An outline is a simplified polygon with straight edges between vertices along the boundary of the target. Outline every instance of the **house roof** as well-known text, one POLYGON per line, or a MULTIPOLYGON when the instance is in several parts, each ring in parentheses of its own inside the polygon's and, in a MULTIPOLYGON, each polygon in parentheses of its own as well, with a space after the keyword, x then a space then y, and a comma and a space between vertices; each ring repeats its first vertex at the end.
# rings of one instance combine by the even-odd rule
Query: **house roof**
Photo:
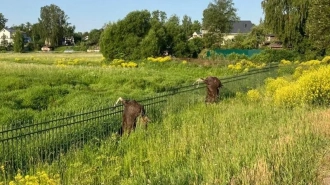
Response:
POLYGON ((251 21, 235 21, 237 22, 233 22, 232 29, 230 32, 231 33, 249 33, 254 25, 251 21))
POLYGON ((14 33, 16 31, 14 29, 5 27, 5 28, 2 29, 5 30, 6 30, 11 33, 14 33))

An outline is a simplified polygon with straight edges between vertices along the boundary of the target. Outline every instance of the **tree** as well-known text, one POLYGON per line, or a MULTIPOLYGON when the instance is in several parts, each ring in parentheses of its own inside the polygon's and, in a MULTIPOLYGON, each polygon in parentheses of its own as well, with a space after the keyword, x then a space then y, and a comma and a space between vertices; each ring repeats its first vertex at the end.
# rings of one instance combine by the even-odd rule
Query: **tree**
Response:
POLYGON ((52 4, 48 6, 41 7, 39 22, 40 26, 42 39, 50 41, 50 45, 55 46, 55 47, 61 45, 62 39, 65 33, 65 28, 68 24, 67 25, 68 16, 57 6, 53 4, 52 4))
POLYGON ((24 38, 22 32, 23 31, 17 30, 15 31, 14 40, 14 52, 23 52, 24 46, 24 38))
POLYGON ((88 40, 87 43, 89 46, 98 45, 101 33, 102 33, 102 30, 96 29, 92 29, 89 34, 88 40))
MULTIPOLYGON (((162 11, 157 10, 155 11, 154 11, 150 14, 152 15, 150 25, 151 23, 151 29, 154 30, 157 38, 158 48, 158 53, 154 55, 156 56, 158 55, 162 52, 169 49, 167 43, 166 39, 167 39, 166 31, 164 25, 166 23, 167 17, 166 13, 162 11)), ((151 35, 149 35, 150 34, 151 34, 149 31, 148 35, 149 37, 149 39, 151 35)))
POLYGON ((0 30, 2 30, 5 26, 5 25, 8 20, 8 18, 7 20, 1 12, 0 15, 0 30))
POLYGON ((166 32, 166 42, 169 49, 171 53, 174 53, 175 55, 180 57, 181 56, 184 54, 184 50, 186 50, 186 43, 187 39, 182 31, 182 30, 180 27, 180 20, 178 16, 176 15, 172 15, 164 25, 166 32))
POLYGON ((196 31, 200 31, 202 27, 201 23, 197 20, 196 20, 192 23, 191 27, 191 31, 192 33, 196 31))
POLYGON ((139 58, 140 54, 139 53, 139 46, 144 37, 147 35, 151 27, 150 20, 151 20, 151 16, 150 12, 146 10, 136 11, 131 12, 122 20, 120 20, 116 23, 109 23, 106 27, 101 35, 100 42, 100 48, 102 53, 104 57, 111 60, 116 58, 133 59, 139 58))
MULTIPOLYGON (((325 54, 326 49, 330 49, 329 44, 330 42, 330 27, 329 23, 330 15, 330 1, 326 0, 314 0, 310 5, 309 15, 307 23, 307 29, 310 41, 312 42, 312 46, 317 49, 320 53, 322 55, 326 55, 325 54)), ((330 54, 330 50, 326 54, 328 55, 330 54)))
POLYGON ((41 27, 39 23, 36 23, 32 25, 31 29, 31 33, 30 37, 31 37, 34 49, 40 50, 40 49, 44 43, 45 40, 42 39, 41 34, 41 27))
POLYGON ((300 43, 304 43, 304 39, 306 39, 306 24, 308 17, 309 6, 311 1, 309 0, 263 0, 261 4, 265 15, 265 21, 264 19, 265 26, 271 30, 276 36, 280 38, 280 39, 286 47, 293 46, 298 52, 304 53, 306 48, 306 47, 300 43))
POLYGON ((203 28, 207 30, 209 36, 206 36, 213 39, 207 39, 206 47, 207 46, 209 47, 218 44, 222 42, 222 34, 227 33, 231 30, 232 26, 232 23, 239 20, 239 18, 236 14, 236 8, 234 8, 234 3, 230 0, 214 0, 214 2, 209 4, 207 8, 203 11, 203 28))
POLYGON ((155 31, 156 30, 150 29, 148 34, 147 35, 141 42, 140 51, 141 49, 141 58, 146 58, 152 56, 156 56, 160 53, 159 49, 159 45, 157 36, 155 31))
POLYGON ((202 51, 204 44, 203 45, 203 40, 200 38, 195 38, 188 41, 188 46, 190 57, 195 58, 197 58, 199 53, 202 51))

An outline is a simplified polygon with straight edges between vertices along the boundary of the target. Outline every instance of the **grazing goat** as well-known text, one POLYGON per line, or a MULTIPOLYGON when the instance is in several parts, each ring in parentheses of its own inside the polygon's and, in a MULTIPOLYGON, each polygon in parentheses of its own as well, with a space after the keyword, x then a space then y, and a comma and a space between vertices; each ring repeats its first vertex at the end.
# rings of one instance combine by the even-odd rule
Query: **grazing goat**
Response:
POLYGON ((195 83, 199 83, 198 84, 202 82, 206 84, 207 93, 205 101, 205 103, 215 103, 219 97, 219 91, 222 86, 223 86, 221 82, 217 77, 210 76, 206 78, 203 78, 197 79, 195 83))
POLYGON ((122 135, 125 133, 130 134, 130 132, 136 128, 137 120, 138 117, 141 117, 142 125, 145 127, 143 128, 147 128, 147 123, 150 121, 148 117, 146 116, 144 106, 138 103, 137 101, 133 100, 124 100, 123 98, 119 97, 115 105, 117 105, 121 101, 124 106, 124 108, 122 118, 122 126, 120 131, 120 135, 122 135))

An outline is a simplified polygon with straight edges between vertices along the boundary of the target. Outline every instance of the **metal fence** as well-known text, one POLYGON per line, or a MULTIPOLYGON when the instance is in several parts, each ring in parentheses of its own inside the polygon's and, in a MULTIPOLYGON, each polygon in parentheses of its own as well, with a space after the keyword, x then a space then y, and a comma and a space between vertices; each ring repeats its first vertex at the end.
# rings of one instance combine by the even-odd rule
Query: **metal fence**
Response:
MULTIPOLYGON (((51 162, 58 158, 72 147, 81 147, 88 142, 93 142, 97 145, 103 139, 116 132, 120 127, 122 113, 123 109, 123 105, 103 107, 95 110, 88 110, 75 113, 69 116, 50 118, 42 120, 37 120, 19 123, 17 128, 12 128, 5 126, 0 127, 0 165, 4 165, 8 175, 7 179, 19 169, 23 171, 29 170, 33 170, 33 166, 41 162, 51 162)), ((157 118, 161 116, 163 108, 168 103, 170 104, 174 102, 168 102, 170 98, 180 94, 190 93, 188 97, 193 94, 197 97, 192 103, 203 99, 204 95, 201 90, 204 92, 205 85, 202 84, 197 87, 194 85, 190 85, 178 87, 166 92, 147 98, 138 101, 145 106, 147 114, 152 118, 157 118)), ((225 87, 221 91, 221 97, 228 97, 239 91, 244 91, 246 86, 242 83, 253 80, 254 85, 261 84, 266 77, 277 75, 274 71, 278 66, 276 65, 269 65, 268 67, 257 70, 253 70, 247 73, 240 75, 223 78, 220 78, 225 87)))

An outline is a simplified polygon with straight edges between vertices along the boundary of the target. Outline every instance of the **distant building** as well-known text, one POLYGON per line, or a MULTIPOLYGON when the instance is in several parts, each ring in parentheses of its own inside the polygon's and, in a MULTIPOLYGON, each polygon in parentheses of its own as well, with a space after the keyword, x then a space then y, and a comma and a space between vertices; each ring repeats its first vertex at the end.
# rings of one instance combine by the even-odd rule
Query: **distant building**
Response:
POLYGON ((62 45, 68 46, 73 45, 75 45, 74 38, 73 36, 69 37, 64 37, 62 41, 62 45))
POLYGON ((267 34, 266 36, 265 34, 265 39, 263 43, 259 46, 265 46, 270 48, 271 49, 282 49, 283 47, 282 42, 273 34, 267 34))
POLYGON ((244 21, 237 21, 233 23, 232 28, 230 32, 224 35, 223 40, 223 45, 227 40, 231 40, 233 41, 236 35, 237 36, 239 34, 247 34, 251 32, 252 28, 254 25, 251 21, 247 21, 248 20, 244 21))
MULTIPOLYGON (((230 32, 225 34, 224 35, 223 40, 224 38, 224 41, 231 39, 229 40, 234 40, 235 36, 236 36, 239 34, 249 34, 247 33, 251 32, 252 28, 254 25, 251 21, 235 21, 237 22, 233 22, 232 28, 230 32)), ((192 36, 192 37, 189 38, 189 40, 196 38, 203 38, 203 35, 207 33, 208 33, 208 31, 203 29, 202 30, 194 32, 192 36)), ((224 45, 224 42, 223 43, 224 45)))
MULTIPOLYGON (((14 37, 16 30, 15 30, 11 28, 3 28, 0 32, 0 45, 5 46, 10 45, 8 44, 13 44, 14 42, 14 37)), ((24 43, 28 43, 31 42, 31 38, 25 33, 23 31, 24 43)))
POLYGON ((202 38, 203 36, 202 32, 198 31, 195 31, 192 36, 193 37, 191 37, 187 40, 190 40, 196 38, 202 38))

